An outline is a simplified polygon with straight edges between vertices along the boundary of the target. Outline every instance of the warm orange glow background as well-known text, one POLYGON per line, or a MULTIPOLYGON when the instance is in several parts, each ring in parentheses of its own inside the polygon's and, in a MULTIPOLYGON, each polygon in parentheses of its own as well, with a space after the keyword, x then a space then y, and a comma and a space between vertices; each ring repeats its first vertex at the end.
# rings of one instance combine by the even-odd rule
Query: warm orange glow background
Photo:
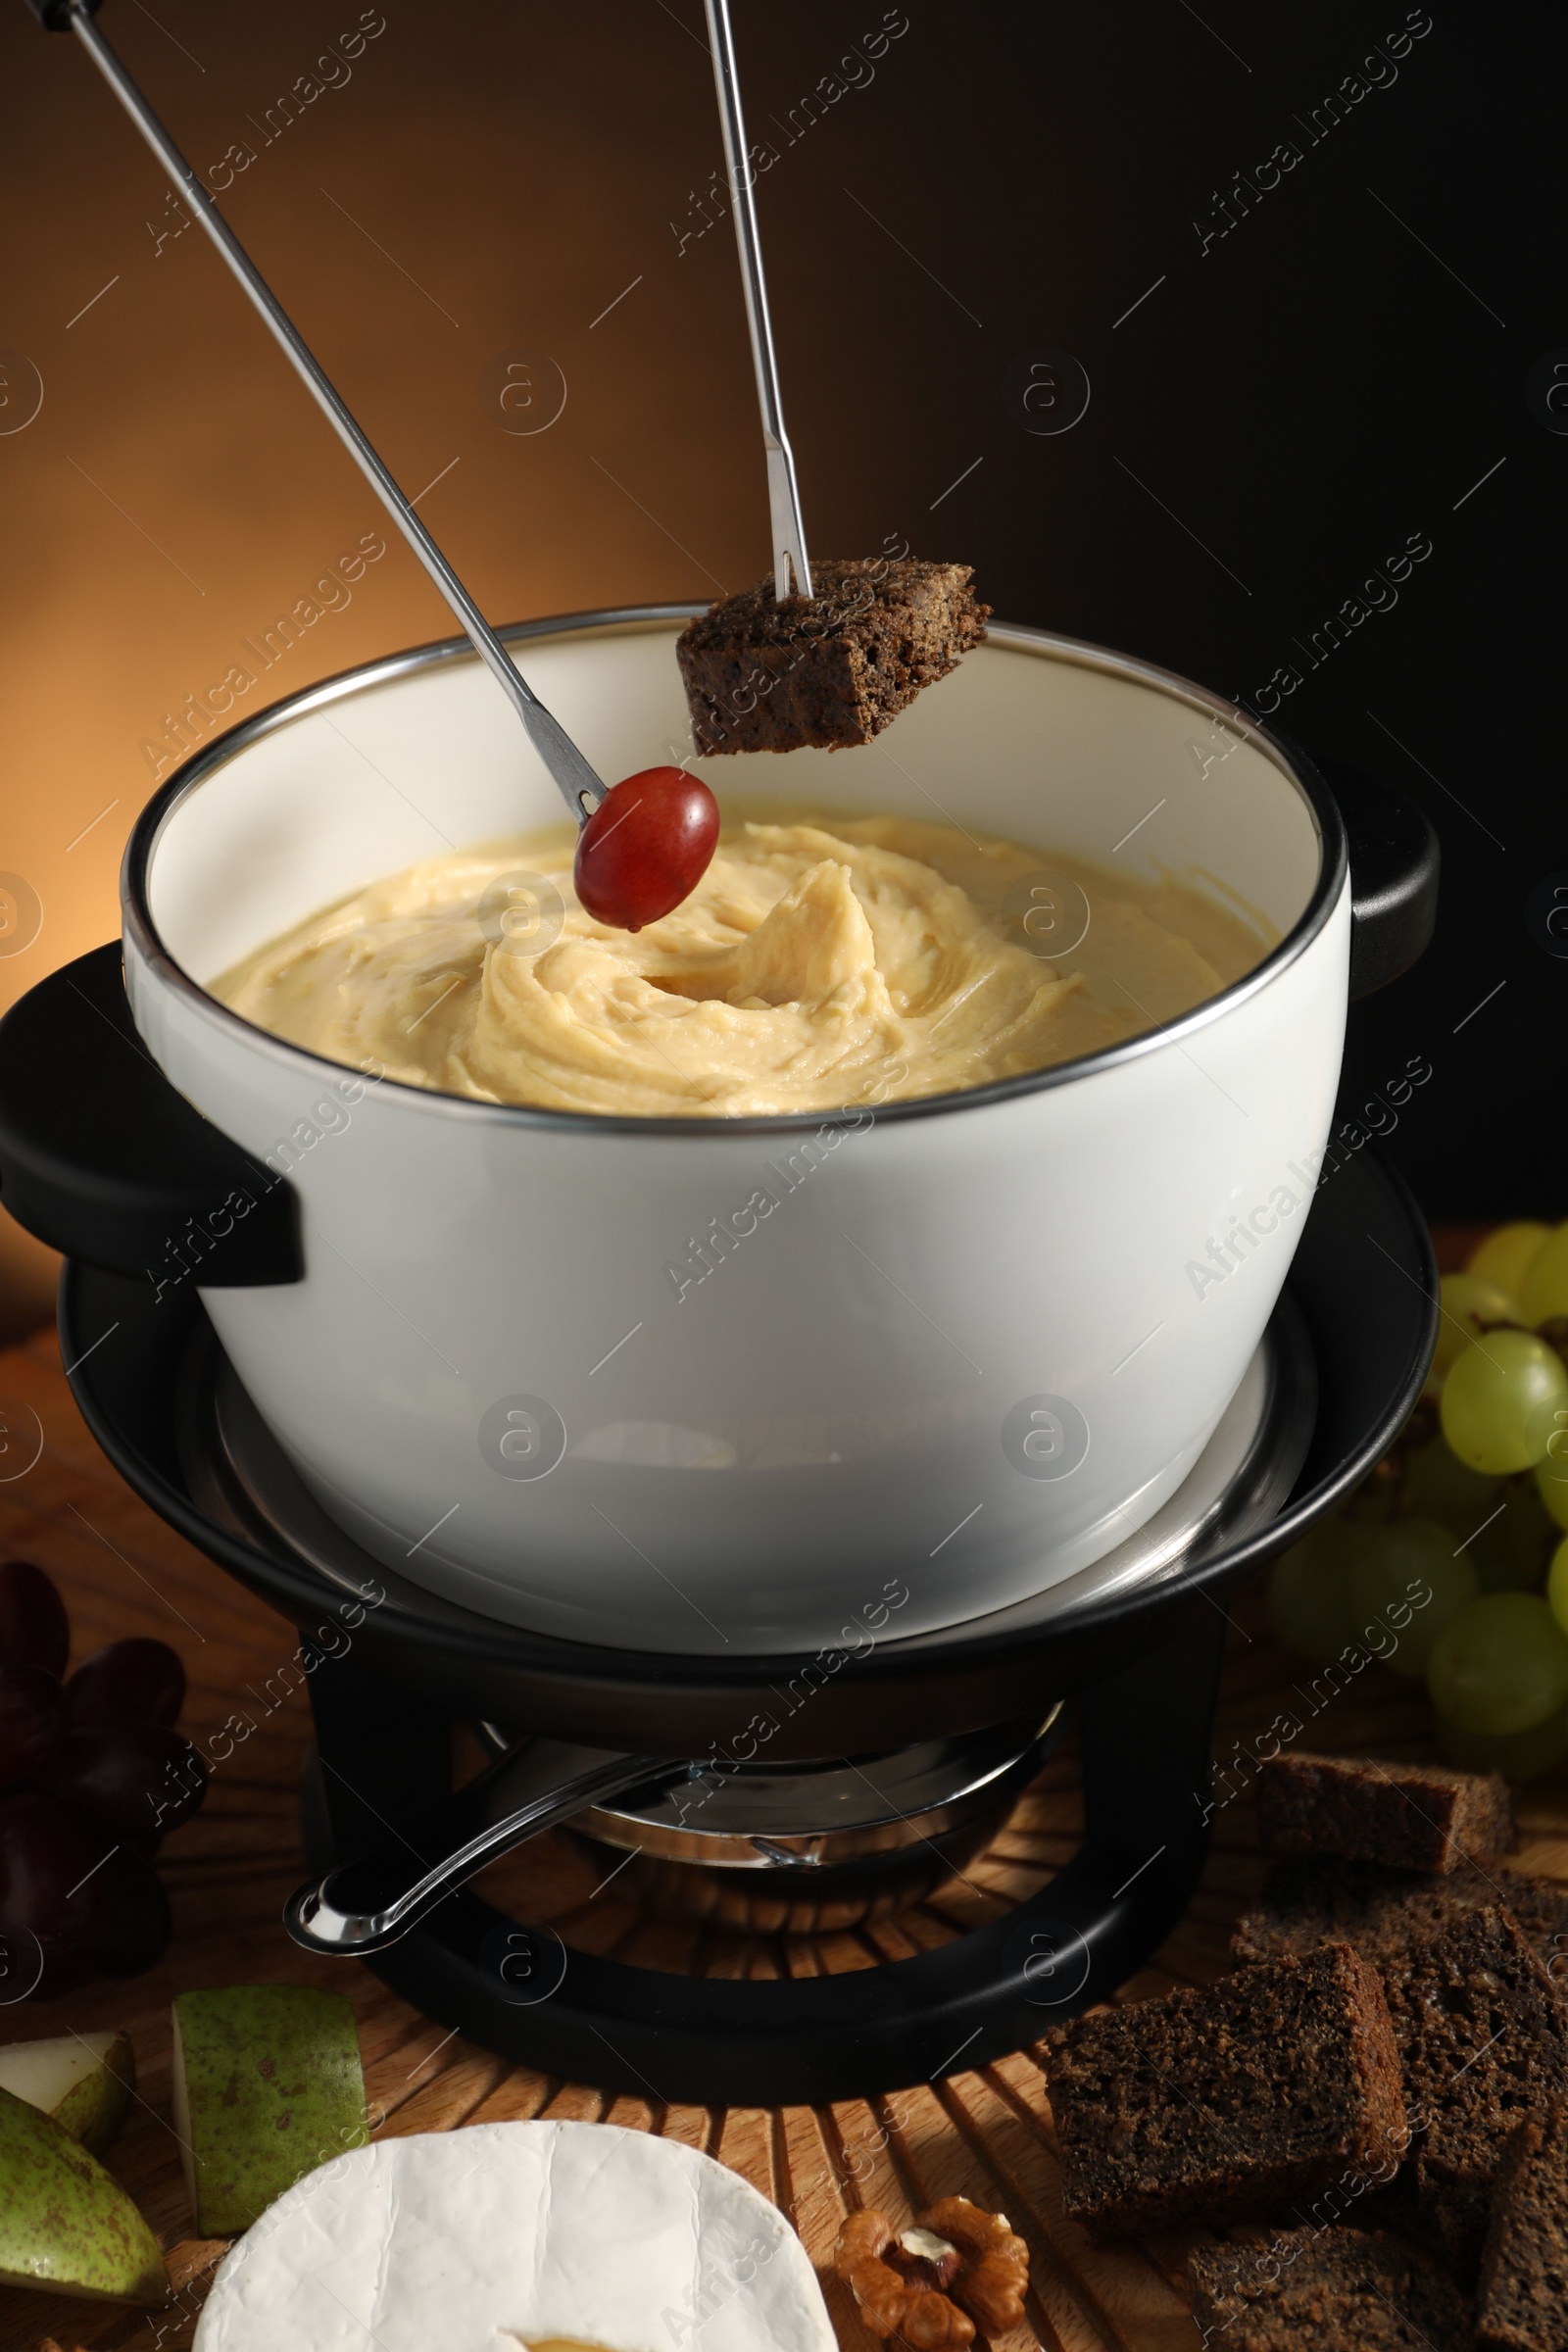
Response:
MULTIPOLYGON (((1349 4, 1262 29, 1244 12, 1137 4, 1107 13, 734 0, 752 130, 780 150, 759 195, 811 548, 868 554, 901 532, 924 555, 969 559, 1000 612, 1128 647, 1228 691, 1248 694, 1390 546, 1425 526, 1439 543, 1418 601, 1367 630, 1292 707, 1298 734, 1388 771, 1432 809, 1465 881, 1449 945, 1375 1012, 1396 1064, 1483 994, 1471 967, 1517 971, 1508 1006, 1540 1008, 1564 970, 1526 944, 1517 896, 1552 858, 1542 824, 1507 802, 1496 754, 1503 552, 1494 536, 1511 494, 1543 507, 1567 449, 1525 416, 1522 370, 1556 331, 1545 312, 1511 344, 1499 318, 1530 310, 1495 230, 1491 111, 1473 104, 1487 61, 1444 19, 1256 217, 1204 252, 1192 223, 1217 218, 1213 192, 1343 74, 1371 36, 1349 4), (1056 440, 1017 430, 1000 395, 1008 363, 1041 344, 1075 352, 1095 383, 1084 424, 1056 440), (803 132, 790 109, 857 50, 878 62, 803 132), (1366 195, 1374 180, 1443 258, 1441 267, 1366 195), (1459 510, 1452 502, 1506 448, 1516 462, 1459 510), (1484 801, 1502 859, 1453 799, 1484 801), (884 17, 908 28, 876 52, 884 17)), ((700 201, 721 158, 700 0, 378 1, 363 50, 318 68, 361 23, 360 0, 106 0, 101 23, 203 174, 246 142, 255 156, 222 196, 226 213, 410 492, 493 618, 719 593, 760 576, 768 563, 763 476, 732 234, 700 201), (568 385, 560 420, 533 438, 504 432, 480 390, 499 354, 547 352, 568 385), (268 112, 305 76, 332 80, 274 131, 268 112)), ((25 876, 43 903, 38 939, 0 962, 0 1004, 118 928, 117 868, 127 828, 155 781, 142 748, 367 531, 384 531, 389 553, 241 701, 242 712, 376 654, 451 632, 450 617, 195 225, 176 233, 165 176, 79 49, 8 0, 0 21, 0 339, 42 374, 43 408, 23 432, 0 432, 0 867, 25 876)), ((1495 1031, 1474 1022, 1445 1062, 1447 1115, 1494 1068, 1495 1031)), ((44 1297, 13 1231, 0 1290, 44 1297)))
MULTIPOLYGON (((712 235, 678 258, 667 220, 713 160, 711 80, 703 51, 653 10, 612 9, 601 45, 566 18, 492 7, 475 19, 391 1, 384 30, 267 146, 265 115, 361 13, 276 0, 244 22, 189 8, 165 15, 191 57, 129 7, 111 7, 104 24, 201 172, 245 140, 257 155, 224 201, 231 220, 411 492, 456 463, 420 510, 495 618, 661 598, 705 598, 762 569, 765 518, 732 242, 712 235), (567 378, 566 409, 547 433, 510 436, 481 408, 481 376, 495 355, 521 346, 548 351, 567 378), (640 272, 645 281, 591 332, 590 321, 640 272)), ((143 743, 223 671, 366 531, 382 531, 389 553, 236 705, 236 714, 391 648, 453 632, 452 620, 194 224, 176 235, 165 177, 71 38, 42 36, 16 6, 0 25, 0 76, 6 83, 7 312, 0 341, 23 348, 45 379, 37 421, 0 446, 6 511, 4 865, 30 881, 45 910, 36 946, 0 963, 0 1003, 118 929, 117 870, 126 830, 155 780, 143 743)))

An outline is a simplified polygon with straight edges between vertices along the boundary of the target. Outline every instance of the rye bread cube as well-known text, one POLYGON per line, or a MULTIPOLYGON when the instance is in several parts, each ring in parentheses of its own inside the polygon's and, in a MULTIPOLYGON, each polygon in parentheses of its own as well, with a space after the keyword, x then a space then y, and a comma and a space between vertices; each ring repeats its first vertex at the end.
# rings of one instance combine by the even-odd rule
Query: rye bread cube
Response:
POLYGON ((1061 2153, 1067 2214, 1098 2239, 1130 2237, 1192 2224, 1218 2227, 1281 2207, 1299 2209, 1332 2190, 1342 2204, 1394 2177, 1405 2147, 1405 2126, 1396 2044, 1379 1977, 1348 1944, 1331 1944, 1309 1954, 1240 1970, 1208 1986, 1088 2015, 1051 2030, 1046 2042, 1046 2072, 1061 2153))
POLYGON ((704 756, 758 751, 784 752, 809 745, 830 750, 867 743, 926 686, 951 672, 962 653, 984 638, 989 607, 978 604, 970 586, 971 566, 906 559, 821 560, 812 565, 813 597, 776 600, 771 578, 716 604, 682 630, 676 648, 697 750, 704 756))
POLYGON ((1509 2141, 1519 2123, 1568 2095, 1568 2010, 1516 1919, 1496 1908, 1461 1912, 1440 1935, 1412 1947, 1403 1964, 1390 1967, 1385 1980, 1409 2110, 1415 2193, 1425 2225, 1463 2277, 1475 2277, 1490 2221, 1493 2190, 1509 2141))
POLYGON ((1502 1907, 1517 1918, 1530 1942, 1549 1967, 1568 1953, 1568 1892, 1548 1882, 1509 1868, 1490 1870, 1466 1867, 1443 1878, 1392 1869, 1380 1864, 1315 1857, 1275 1862, 1255 1907, 1240 1920, 1231 1939, 1232 1956, 1245 1963, 1275 1959, 1289 1952, 1302 1953, 1334 1939, 1348 1942, 1381 1971, 1404 1960, 1411 1946, 1440 1932, 1464 1910, 1502 1907))
POLYGON ((1472 2352, 1471 2306, 1448 2274, 1429 2257, 1385 2232, 1337 2227, 1250 2231, 1247 2242, 1193 2247, 1186 2268, 1202 2344, 1219 2344, 1229 2352, 1472 2352))
POLYGON ((1414 1765, 1289 1750, 1261 1763, 1256 1782, 1257 1828, 1262 1845, 1281 1856, 1335 1856, 1440 1875, 1494 1860, 1513 1843, 1513 1822, 1507 1785, 1498 1773, 1480 1775, 1440 1765, 1414 1765))
POLYGON ((1482 2256, 1476 2315, 1476 2340, 1481 2352, 1558 2352, 1568 2337, 1568 2104, 1556 2101, 1517 2126, 1505 2148, 1494 2184, 1490 2225, 1482 2256))

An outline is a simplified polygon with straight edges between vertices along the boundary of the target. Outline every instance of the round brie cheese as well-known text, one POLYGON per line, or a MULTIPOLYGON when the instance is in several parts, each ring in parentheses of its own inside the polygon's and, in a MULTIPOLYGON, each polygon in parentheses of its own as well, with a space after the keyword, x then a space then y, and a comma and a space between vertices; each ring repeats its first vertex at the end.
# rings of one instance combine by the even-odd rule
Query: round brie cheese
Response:
POLYGON ((782 2214, 735 2173, 679 2142, 616 2127, 575 2122, 497 2123, 387 2140, 349 2152, 304 2177, 270 2206, 222 2261, 197 2328, 193 2352, 505 2352, 563 2339, 612 2352, 836 2352, 836 2340, 809 2258, 782 2214))

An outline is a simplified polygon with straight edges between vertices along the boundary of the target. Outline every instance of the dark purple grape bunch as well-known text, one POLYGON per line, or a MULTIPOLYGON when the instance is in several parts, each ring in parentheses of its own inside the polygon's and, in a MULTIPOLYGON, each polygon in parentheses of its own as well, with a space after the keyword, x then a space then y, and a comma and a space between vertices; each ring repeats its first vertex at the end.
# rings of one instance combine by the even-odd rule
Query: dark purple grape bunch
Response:
POLYGON ((152 1966, 166 1949, 170 1932, 169 1901, 151 1861, 166 1834, 192 1816, 205 1794, 206 1767, 199 1753, 173 1727, 183 1701, 186 1677, 179 1656, 162 1641, 130 1637, 98 1649, 65 1681, 70 1648, 70 1621, 60 1593, 47 1573, 26 1561, 0 1563, 0 2002, 60 1991, 91 1975, 133 1976, 152 1966))

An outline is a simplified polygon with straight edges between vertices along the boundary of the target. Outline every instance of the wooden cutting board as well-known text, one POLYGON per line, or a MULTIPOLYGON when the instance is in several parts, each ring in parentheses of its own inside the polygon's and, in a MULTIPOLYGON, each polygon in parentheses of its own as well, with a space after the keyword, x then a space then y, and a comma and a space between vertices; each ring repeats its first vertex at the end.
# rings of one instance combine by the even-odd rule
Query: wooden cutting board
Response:
MULTIPOLYGON (((1195 2352, 1199 2339, 1181 2280, 1185 2240, 1097 2249, 1063 2216, 1055 2142, 1041 2070, 1030 2052, 916 2089, 826 2108, 715 2111, 618 2097, 514 2066, 428 2022, 359 1967, 307 1957, 283 1936, 279 1907, 304 1873, 295 1807, 310 1725, 307 1697, 276 1673, 294 1646, 291 1632, 131 1495, 84 1431, 49 1336, 0 1355, 0 1398, 29 1404, 44 1425, 44 1452, 25 1476, 0 1485, 0 1556, 28 1556, 55 1576, 72 1609, 74 1656, 127 1633, 161 1636, 182 1650, 191 1682, 183 1725, 205 1747, 231 1716, 250 1726, 213 1777, 203 1813, 169 1840, 159 1862, 173 1906, 174 1937, 163 1964, 144 1978, 0 2010, 0 2041, 113 2026, 130 2031, 138 2072, 138 2103, 108 2159, 166 2246, 176 2301, 156 2317, 17 2289, 0 2289, 0 2352, 101 2346, 104 2352, 184 2352, 221 2244, 196 2240, 170 2114, 170 1997, 180 1988, 261 1981, 318 1984, 348 1992, 358 2013, 377 2136, 541 2116, 603 2120, 678 2136, 728 2163, 785 2209, 820 2269, 843 2352, 875 2350, 827 2263, 845 2211, 873 2203, 897 2220, 955 2191, 1007 2214, 1031 2246, 1030 2324, 998 2340, 993 2352, 1195 2352)), ((542 1839, 510 1866, 505 1891, 572 1943, 646 1964, 720 1975, 808 1973, 860 1967, 961 1932, 1036 1888, 1074 1849, 1079 1824, 1076 1757, 1066 1748, 1054 1759, 983 1860, 914 1912, 864 1933, 779 1939, 699 1935, 643 1920, 572 1851, 542 1839)), ((1261 1882, 1251 1807, 1243 1795, 1216 1813, 1214 1849, 1190 1914, 1122 1998, 1136 1999, 1222 1972, 1230 1927, 1261 1882)), ((1221 1760, 1291 1702, 1300 1669, 1268 1642, 1255 1588, 1236 1605, 1214 1743, 1221 1760)), ((1427 1752, 1422 1690, 1373 1667, 1315 1717, 1312 1744, 1407 1756, 1427 1752)), ((1568 1881, 1568 1780, 1557 1776, 1524 1793, 1521 1865, 1568 1881)))

